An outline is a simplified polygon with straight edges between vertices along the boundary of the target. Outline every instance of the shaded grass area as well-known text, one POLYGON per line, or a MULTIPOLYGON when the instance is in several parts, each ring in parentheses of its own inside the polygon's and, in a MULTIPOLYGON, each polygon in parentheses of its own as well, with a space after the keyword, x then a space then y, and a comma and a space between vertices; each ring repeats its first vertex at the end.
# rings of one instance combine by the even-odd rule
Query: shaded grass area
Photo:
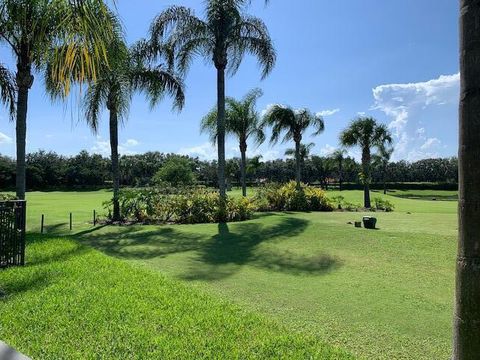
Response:
POLYGON ((282 326, 246 311, 241 308, 210 296, 201 291, 167 278, 155 271, 133 265, 105 255, 69 239, 46 236, 29 236, 28 256, 29 260, 28 266, 0 272, 1 295, 0 302, 0 338, 32 358, 45 359, 80 359, 95 358, 118 359, 177 358, 185 359, 218 358, 353 359, 348 354, 318 341, 316 337, 288 331, 282 326))
POLYGON ((380 228, 377 232, 354 228, 346 222, 361 218, 362 213, 273 213, 259 216, 252 221, 221 226, 211 225, 108 227, 79 235, 80 239, 110 255, 149 266, 180 280, 187 281, 210 292, 281 321, 292 330, 316 335, 361 357, 380 359, 446 359, 450 353, 455 244, 454 214, 376 213, 380 228), (442 222, 443 226, 434 226, 436 222, 442 222))
MULTIPOLYGON (((76 238, 114 257, 160 272, 200 290, 221 299, 239 304, 243 308, 282 323, 291 334, 298 332, 327 341, 362 357, 372 359, 444 359, 450 355, 452 309, 456 236, 456 201, 432 201, 372 193, 372 198, 378 196, 387 199, 396 205, 394 213, 365 213, 378 217, 378 231, 357 230, 346 222, 362 219, 363 213, 276 213, 257 215, 253 221, 220 226, 213 224, 164 226, 94 227, 87 223, 90 211, 110 196, 109 192, 83 193, 85 199, 75 193, 59 193, 52 199, 50 193, 29 193, 29 219, 38 218, 40 210, 47 209, 51 233, 66 234, 64 210, 56 206, 69 206, 76 213, 85 213, 85 222, 74 227, 76 238)), ((329 191, 328 196, 343 195, 347 201, 362 203, 363 191, 329 191)), ((30 325, 25 321, 14 330, 21 332, 30 325)), ((451 196, 440 191, 428 195, 440 199, 442 195, 451 196)), ((125 285, 124 292, 117 292, 117 296, 125 297, 130 285, 125 285)), ((109 316, 100 311, 96 319, 101 321, 109 316)), ((27 261, 31 260, 32 250, 28 247, 27 261)), ((14 345, 23 343, 18 334, 14 345)), ((17 310, 26 311, 21 304, 17 303, 17 310)), ((35 296, 44 296, 41 287, 35 296)), ((220 331, 214 330, 214 336, 220 336, 220 331)), ((150 312, 149 306, 140 310, 150 312)), ((76 289, 64 288, 67 293, 76 289)), ((38 281, 27 282, 27 287, 38 281)), ((92 261, 91 272, 96 268, 92 261)), ((39 328, 48 327, 46 322, 39 328)), ((109 301, 118 301, 112 296, 109 301)), ((106 270, 99 275, 106 276, 106 270)))

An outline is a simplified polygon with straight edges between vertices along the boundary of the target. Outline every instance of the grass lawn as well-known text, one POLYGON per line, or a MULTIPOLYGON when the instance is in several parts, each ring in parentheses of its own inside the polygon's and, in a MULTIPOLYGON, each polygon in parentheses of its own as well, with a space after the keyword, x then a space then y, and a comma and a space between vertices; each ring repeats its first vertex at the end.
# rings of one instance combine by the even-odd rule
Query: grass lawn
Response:
MULTIPOLYGON (((35 229, 31 222, 44 212, 52 225, 65 222, 63 213, 68 206, 80 218, 73 237, 129 264, 78 245, 71 240, 41 239, 28 246, 27 260, 33 262, 42 246, 60 251, 71 246, 83 249, 80 254, 70 254, 66 260, 56 261, 53 253, 40 265, 30 263, 28 267, 0 273, 0 285, 10 278, 11 286, 21 288, 20 294, 3 299, 3 308, 8 308, 11 316, 35 317, 30 321, 5 323, 2 312, 0 337, 22 350, 36 347, 18 334, 31 327, 38 338, 51 344, 54 353, 53 339, 59 340, 58 334, 80 332, 90 343, 95 335, 81 329, 94 329, 68 321, 70 313, 80 316, 76 308, 62 307, 59 316, 55 310, 62 297, 74 304, 79 301, 79 311, 87 309, 83 322, 97 326, 106 333, 105 351, 113 351, 111 341, 124 315, 134 329, 138 317, 162 322, 161 301, 149 301, 156 296, 164 296, 165 301, 176 301, 174 289, 206 298, 214 304, 241 312, 247 310, 259 315, 255 326, 274 329, 264 339, 274 338, 285 327, 293 338, 291 351, 331 351, 321 345, 323 340, 365 359, 445 359, 450 355, 456 237, 456 202, 386 196, 397 207, 393 213, 377 213, 379 230, 356 229, 346 222, 361 219, 362 213, 302 213, 264 214, 251 221, 220 226, 216 225, 104 227, 93 229, 88 222, 92 208, 101 209, 101 202, 111 195, 107 192, 90 193, 34 193, 28 195, 30 228, 35 229), (47 325, 55 322, 57 316, 66 321, 61 329, 50 329, 47 325), (102 301, 102 290, 108 295, 113 283, 122 289, 102 301), (99 288, 99 293, 82 292, 82 283, 89 289, 99 288), (28 280, 43 266, 45 270, 29 284, 28 280), (75 261, 91 261, 84 271, 75 261), (96 273, 95 262, 109 264, 96 273), (135 276, 148 278, 137 287, 135 276), (117 319, 110 328, 102 320, 117 319), (56 194, 57 201, 49 202, 50 194, 56 194), (41 281, 53 275, 53 280, 41 281), (173 298, 167 299, 164 290, 173 298), (21 297, 29 298, 32 304, 21 297)), ((135 329, 129 339, 127 332, 121 333, 131 349, 138 348, 145 355, 162 328, 148 324, 143 345, 135 329)), ((259 355, 232 334, 224 348, 226 355, 236 346, 243 347, 245 357, 259 355)), ((343 191, 341 195, 351 202, 362 202, 362 191, 343 191)), ((198 332, 208 332, 221 343, 227 328, 212 332, 214 325, 198 332)), ((49 228, 50 234, 66 231, 63 225, 49 228)), ((76 339, 60 335, 61 341, 74 344, 76 339)), ((186 337, 171 341, 186 342, 186 337)), ((447 194, 438 191, 437 198, 447 194)), ((194 317, 189 324, 197 324, 194 317)), ((372 198, 383 194, 373 193, 372 198)), ((339 192, 328 192, 333 196, 339 192)))
POLYGON ((115 259, 69 239, 35 235, 29 237, 29 264, 24 268, 9 269, 0 273, 0 338, 34 359, 128 359, 269 358, 301 359, 308 358, 333 359, 349 359, 353 358, 342 351, 320 343, 315 337, 288 331, 285 327, 186 285, 165 277, 156 271, 134 266, 123 261, 115 259))

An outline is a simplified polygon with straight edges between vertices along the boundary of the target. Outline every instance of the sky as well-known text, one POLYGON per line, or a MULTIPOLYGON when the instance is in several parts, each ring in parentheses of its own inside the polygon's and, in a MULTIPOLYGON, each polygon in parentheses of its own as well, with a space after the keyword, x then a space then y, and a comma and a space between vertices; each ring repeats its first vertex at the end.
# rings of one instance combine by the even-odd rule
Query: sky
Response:
MULTIPOLYGON (((307 108, 324 116, 325 132, 312 138, 308 131, 303 141, 316 143, 312 154, 327 155, 339 147, 338 134, 357 116, 371 116, 388 125, 393 133, 395 149, 393 159, 413 161, 425 158, 455 156, 457 152, 459 75, 458 52, 458 3, 451 0, 295 0, 272 0, 267 7, 261 0, 253 0, 246 12, 259 17, 266 23, 277 51, 277 64, 265 81, 254 58, 247 56, 237 74, 227 79, 226 90, 228 96, 243 97, 251 88, 260 87, 265 94, 258 102, 258 110, 262 111, 272 104, 283 104, 298 108, 307 108)), ((214 106, 216 99, 216 73, 214 67, 197 57, 186 76, 186 103, 182 112, 172 111, 172 101, 167 98, 152 110, 143 95, 135 95, 128 116, 120 131, 120 152, 126 155, 153 151, 181 153, 209 160, 216 158, 216 150, 199 130, 200 119, 214 106)), ((30 92, 27 123, 27 151, 45 150, 71 156, 82 150, 109 156, 108 127, 108 113, 104 110, 99 131, 95 134, 86 126, 78 107, 82 100, 76 95, 68 103, 52 102, 45 92, 42 74, 35 74, 35 82, 30 92)), ((169 5, 183 5, 195 9, 198 16, 202 16, 203 0, 118 0, 117 10, 125 28, 128 44, 146 36, 151 20, 169 5)), ((0 154, 11 156, 15 154, 15 129, 4 108, 0 108, 0 154)), ((265 144, 257 148, 250 143, 248 156, 262 155, 264 160, 283 158, 285 150, 293 144, 265 144)), ((15 63, 8 48, 4 46, 0 48, 0 60, 13 70, 15 63)), ((239 156, 238 145, 234 138, 228 138, 226 147, 227 157, 239 156)), ((350 155, 359 158, 358 149, 350 149, 350 155)))

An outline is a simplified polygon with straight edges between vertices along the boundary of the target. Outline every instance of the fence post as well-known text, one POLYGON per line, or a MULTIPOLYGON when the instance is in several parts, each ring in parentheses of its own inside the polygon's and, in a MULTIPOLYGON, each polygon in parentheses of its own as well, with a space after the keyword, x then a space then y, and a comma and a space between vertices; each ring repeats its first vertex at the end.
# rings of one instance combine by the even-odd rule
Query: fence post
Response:
POLYGON ((97 211, 93 210, 93 226, 96 226, 96 212, 97 211))
POLYGON ((72 214, 70 211, 69 218, 69 229, 71 232, 72 228, 72 214))
POLYGON ((41 234, 45 233, 44 232, 44 214, 42 214, 41 217, 41 234))

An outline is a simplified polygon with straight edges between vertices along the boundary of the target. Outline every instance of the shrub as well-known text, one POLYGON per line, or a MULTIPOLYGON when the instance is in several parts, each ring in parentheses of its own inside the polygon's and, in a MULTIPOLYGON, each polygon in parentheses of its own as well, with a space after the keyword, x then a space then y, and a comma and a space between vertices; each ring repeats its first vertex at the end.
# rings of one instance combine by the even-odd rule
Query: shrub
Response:
POLYGON ((344 197, 340 195, 334 197, 332 197, 331 200, 335 205, 335 209, 336 208, 340 210, 351 211, 357 211, 361 208, 361 204, 356 204, 349 202, 345 201, 344 197))
POLYGON ((181 185, 191 185, 195 182, 195 178, 191 161, 186 158, 182 157, 172 157, 166 161, 164 165, 157 171, 153 178, 154 184, 160 184, 167 183, 175 187, 181 185))
POLYGON ((387 200, 377 197, 374 198, 375 208, 378 210, 382 210, 388 212, 390 212, 394 210, 394 205, 390 202, 387 200))
MULTIPOLYGON (((217 192, 209 191, 204 188, 195 187, 197 188, 185 188, 180 192, 178 189, 176 193, 167 193, 165 189, 157 188, 131 189, 122 190, 120 194, 120 202, 121 216, 125 221, 129 221, 145 223, 168 223, 189 224, 218 222, 220 218, 219 196, 217 192)), ((227 221, 242 221, 250 219, 254 213, 255 209, 251 200, 247 198, 227 198, 227 221)), ((109 209, 111 206, 111 201, 105 204, 109 209)))
POLYGON ((284 185, 269 184, 259 188, 255 197, 255 205, 259 211, 333 211, 333 205, 327 197, 323 190, 310 186, 302 184, 300 189, 296 189, 296 182, 292 181, 284 185))
POLYGON ((0 194, 0 201, 8 201, 15 200, 16 198, 16 196, 8 194, 0 194))

